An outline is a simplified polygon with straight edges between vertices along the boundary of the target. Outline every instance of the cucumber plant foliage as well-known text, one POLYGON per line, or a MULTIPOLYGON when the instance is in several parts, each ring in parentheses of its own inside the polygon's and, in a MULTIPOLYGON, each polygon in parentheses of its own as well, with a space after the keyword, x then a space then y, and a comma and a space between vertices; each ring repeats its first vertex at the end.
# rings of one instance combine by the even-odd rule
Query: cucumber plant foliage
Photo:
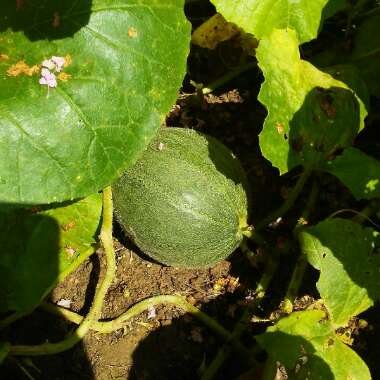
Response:
MULTIPOLYGON (((44 2, 4 0, 0 8, 0 311, 0 328, 37 307, 55 285, 71 272, 97 248, 102 208, 100 190, 118 181, 127 170, 137 170, 135 165, 154 138, 175 100, 185 75, 190 39, 190 24, 184 16, 184 0, 48 0, 44 2)), ((351 335, 353 326, 380 298, 380 241, 379 232, 380 164, 377 144, 372 152, 359 149, 358 139, 379 119, 376 109, 380 101, 380 65, 379 2, 370 0, 300 0, 211 0, 217 11, 238 30, 258 41, 247 55, 255 58, 263 77, 258 99, 268 112, 258 139, 262 154, 281 174, 301 173, 302 184, 276 215, 283 217, 295 202, 305 182, 304 192, 312 194, 310 176, 316 184, 320 177, 338 181, 352 196, 352 203, 365 210, 337 210, 330 216, 300 218, 294 229, 294 240, 299 256, 288 290, 297 288, 291 306, 299 291, 293 280, 301 281, 299 263, 313 267, 319 274, 315 291, 320 297, 307 307, 279 318, 255 339, 268 354, 263 373, 263 379, 273 379, 277 372, 286 371, 288 377, 298 379, 371 379, 370 368, 356 352, 351 335)), ((0 363, 13 353, 12 342, 0 342, 0 363)), ((224 215, 223 202, 215 202, 215 215, 224 215)), ((148 185, 161 177, 154 171, 146 181, 148 185)), ((244 225, 246 236, 252 237, 252 227, 244 225)), ((211 202, 215 188, 206 188, 211 202)), ((187 149, 191 158, 192 146, 188 143, 187 149)), ((162 246, 170 245, 156 237, 162 246)))

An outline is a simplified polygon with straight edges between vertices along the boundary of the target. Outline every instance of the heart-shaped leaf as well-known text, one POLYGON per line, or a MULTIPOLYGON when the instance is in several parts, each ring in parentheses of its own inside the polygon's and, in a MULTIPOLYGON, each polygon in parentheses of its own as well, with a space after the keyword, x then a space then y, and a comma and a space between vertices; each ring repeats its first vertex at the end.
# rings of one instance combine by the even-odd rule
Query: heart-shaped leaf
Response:
MULTIPOLYGON (((256 336, 256 340, 266 349, 270 357, 270 362, 282 364, 285 368, 289 379, 306 379, 341 380, 353 379, 370 380, 371 376, 367 366, 357 354, 338 339, 331 323, 327 320, 324 312, 320 310, 311 310, 292 313, 287 317, 281 319, 273 326, 268 328, 266 332, 260 335, 256 336)), ((273 379, 277 368, 270 368, 265 379, 273 379)))
POLYGON ((311 265, 320 271, 320 277, 317 283, 318 290, 335 326, 345 326, 351 318, 366 310, 373 305, 375 300, 380 300, 379 278, 380 266, 380 254, 375 252, 376 233, 373 229, 363 227, 349 220, 338 218, 324 221, 316 225, 304 229, 298 234, 301 248, 311 265))
POLYGON ((1 2, 0 17, 0 202, 19 204, 39 204, 70 200, 91 194, 103 188, 117 178, 128 165, 132 164, 154 136, 161 122, 175 100, 185 72, 187 54, 189 49, 190 27, 183 13, 183 0, 152 1, 148 0, 107 0, 23 1, 5 0, 1 2))

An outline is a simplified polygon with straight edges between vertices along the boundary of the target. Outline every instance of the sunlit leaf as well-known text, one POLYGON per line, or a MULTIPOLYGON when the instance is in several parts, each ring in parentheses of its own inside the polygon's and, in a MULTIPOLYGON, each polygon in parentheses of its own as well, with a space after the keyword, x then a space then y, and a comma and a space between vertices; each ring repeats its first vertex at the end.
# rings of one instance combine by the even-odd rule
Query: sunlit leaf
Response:
POLYGON ((338 218, 324 221, 315 226, 308 227, 300 232, 299 237, 301 248, 311 265, 320 271, 320 276, 317 284, 317 288, 335 326, 345 326, 352 317, 357 315, 371 307, 376 300, 380 299, 379 277, 380 269, 380 255, 375 250, 376 232, 370 228, 365 228, 349 220, 338 218))
MULTIPOLYGON (((335 334, 332 324, 327 320, 324 312, 320 310, 295 312, 288 316, 279 320, 274 326, 267 328, 266 332, 256 337, 257 341, 265 348, 269 355, 271 362, 284 365, 289 379, 348 380, 346 379, 369 380, 371 376, 366 365, 357 354, 338 339, 335 334)), ((267 374, 267 378, 274 379, 274 373, 267 374)))
MULTIPOLYGON (((228 20, 236 24, 247 32, 252 34, 259 39, 270 36, 274 29, 282 29, 291 28, 295 30, 299 38, 300 43, 308 41, 316 37, 319 29, 323 9, 329 0, 316 0, 312 1, 306 0, 295 1, 289 0, 242 0, 238 1, 222 0, 212 0, 218 11, 228 20)), ((334 13, 333 8, 328 13, 334 13)))
POLYGON ((368 199, 380 197, 380 162, 355 148, 346 148, 342 154, 334 160, 326 163, 326 170, 340 179, 340 181, 346 185, 357 199, 368 199))
POLYGON ((259 100, 266 106, 268 113, 260 139, 260 146, 264 156, 283 173, 300 164, 311 167, 319 166, 322 160, 330 157, 335 151, 350 145, 357 132, 364 126, 364 119, 366 112, 364 104, 346 84, 333 78, 330 74, 321 71, 309 63, 301 59, 298 47, 298 41, 294 30, 275 30, 270 37, 261 40, 257 52, 257 58, 265 79, 260 91, 259 100))
POLYGON ((113 182, 125 168, 134 162, 152 138, 175 100, 185 72, 190 34, 190 26, 183 12, 184 0, 153 1, 149 0, 106 0, 24 1, 2 0, 0 11, 0 203, 39 204, 70 200, 92 194, 113 182), (52 56, 65 57, 65 65, 62 72, 51 71, 57 77, 57 88, 49 88, 39 83, 42 62, 52 56))

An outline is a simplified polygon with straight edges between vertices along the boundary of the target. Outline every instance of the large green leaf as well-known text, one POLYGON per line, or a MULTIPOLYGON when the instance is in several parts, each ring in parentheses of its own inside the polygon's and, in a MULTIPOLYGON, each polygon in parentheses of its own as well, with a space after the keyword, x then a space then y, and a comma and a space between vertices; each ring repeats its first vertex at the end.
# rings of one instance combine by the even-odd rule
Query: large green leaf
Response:
POLYGON ((29 211, 22 210, 6 214, 0 214, 0 312, 9 310, 18 311, 27 311, 33 308, 56 282, 63 275, 74 269, 76 264, 80 262, 83 256, 88 254, 90 247, 95 241, 101 214, 101 198, 98 193, 71 205, 56 208, 34 214, 29 211))
POLYGON ((379 277, 380 269, 380 254, 375 253, 376 234, 373 229, 363 227, 349 220, 338 218, 324 221, 315 226, 306 228, 299 233, 299 237, 301 248, 311 265, 320 271, 320 277, 317 283, 318 290, 335 326, 345 326, 351 318, 364 311, 374 304, 374 301, 380 299, 379 277))
POLYGON ((52 0, 41 2, 37 0, 20 1, 2 0, 0 12, 0 202, 31 204, 56 202, 86 196, 101 189, 115 180, 127 166, 134 162, 150 141, 176 97, 184 75, 190 35, 190 26, 183 13, 183 0, 52 0), (57 87, 48 89, 39 83, 42 61, 53 56, 65 57, 67 66, 58 76, 57 87))
POLYGON ((358 130, 364 126, 364 118, 366 114, 365 105, 345 83, 318 69, 300 58, 296 33, 292 30, 276 30, 267 38, 261 40, 257 52, 258 61, 265 78, 260 91, 259 100, 267 107, 268 113, 260 139, 260 146, 264 156, 284 173, 300 163, 306 166, 318 166, 321 160, 330 156, 338 149, 350 145, 358 130))
MULTIPOLYGON (((372 379, 370 373, 366 365, 357 354, 338 339, 335 334, 332 324, 327 320, 324 312, 319 310, 295 312, 277 322, 273 327, 269 327, 266 332, 256 337, 257 341, 268 351, 272 363, 278 362, 285 366, 289 379, 332 380, 345 380, 349 379, 364 380, 372 379)), ((273 379, 275 373, 267 373, 268 378, 273 379)))
MULTIPOLYGON (((316 37, 320 26, 322 11, 328 0, 301 0, 297 1, 291 0, 243 0, 239 1, 223 0, 212 0, 218 10, 227 20, 236 24, 247 32, 252 34, 259 39, 270 36, 274 29, 282 29, 291 28, 296 30, 300 43, 308 41, 316 37)), ((334 11, 329 11, 331 15, 334 11)))
POLYGON ((341 155, 334 160, 327 162, 325 167, 328 172, 338 177, 340 181, 346 185, 357 199, 370 199, 380 197, 380 162, 374 158, 369 156, 357 149, 351 147, 344 150, 342 155, 341 155))

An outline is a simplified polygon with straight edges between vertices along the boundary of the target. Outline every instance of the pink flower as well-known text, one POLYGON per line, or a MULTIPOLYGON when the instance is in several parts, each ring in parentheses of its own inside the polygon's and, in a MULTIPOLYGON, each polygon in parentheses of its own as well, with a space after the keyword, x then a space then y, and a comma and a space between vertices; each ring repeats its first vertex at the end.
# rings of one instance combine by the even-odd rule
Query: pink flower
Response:
POLYGON ((39 81, 40 84, 42 85, 46 85, 50 88, 51 87, 56 87, 57 85, 57 83, 55 75, 52 73, 46 68, 42 68, 41 71, 41 76, 42 76, 39 81))
POLYGON ((55 64, 55 68, 57 72, 60 72, 62 69, 65 62, 65 58, 63 57, 56 56, 52 56, 51 61, 55 64))

